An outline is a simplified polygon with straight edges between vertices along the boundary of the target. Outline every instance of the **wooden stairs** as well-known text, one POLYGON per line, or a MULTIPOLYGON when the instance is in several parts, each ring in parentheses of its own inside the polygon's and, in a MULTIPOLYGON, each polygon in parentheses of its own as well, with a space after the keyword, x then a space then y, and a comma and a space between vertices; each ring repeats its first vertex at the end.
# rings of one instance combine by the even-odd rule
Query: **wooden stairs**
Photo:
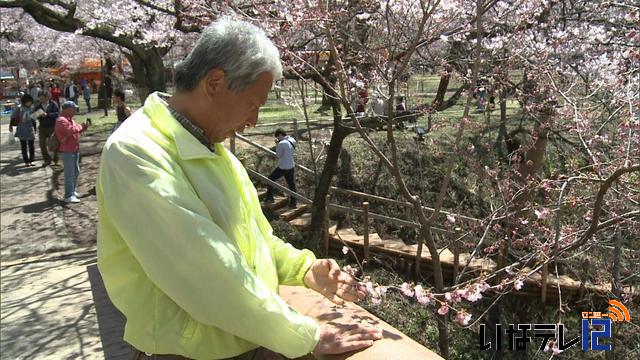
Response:
MULTIPOLYGON (((563 302, 583 299, 585 295, 589 293, 603 299, 608 299, 611 290, 607 287, 575 280, 568 276, 564 275, 557 277, 550 272, 547 278, 546 303, 558 303, 561 294, 563 302)), ((373 232, 368 234, 369 240, 369 251, 378 256, 385 256, 401 268, 411 271, 417 252, 418 244, 407 245, 401 239, 382 239, 377 233, 373 232)), ((302 231, 307 230, 311 223, 311 216, 308 205, 300 205, 292 210, 288 206, 288 198, 276 196, 273 203, 261 202, 263 209, 267 208, 282 220, 286 221, 302 231)), ((364 252, 364 237, 351 228, 339 229, 334 224, 329 230, 330 248, 337 253, 345 245, 357 252, 361 260, 364 252)), ((465 278, 476 277, 493 271, 497 266, 494 260, 484 258, 475 258, 469 264, 465 272, 465 278)), ((524 286, 519 290, 511 292, 516 295, 527 296, 541 296, 542 288, 542 271, 534 273, 524 281, 524 286)), ((454 274, 455 254, 449 249, 443 248, 438 251, 445 280, 451 285, 454 274)), ((423 246, 421 257, 421 272, 428 277, 432 270, 432 259, 427 248, 423 246)), ((470 257, 470 253, 459 253, 458 258, 458 271, 462 270, 470 257)), ((640 299, 640 294, 637 289, 625 289, 636 299, 640 299)), ((259 197, 262 201, 266 195, 266 191, 259 191, 259 197)), ((524 271, 530 272, 532 270, 524 267, 524 271)))

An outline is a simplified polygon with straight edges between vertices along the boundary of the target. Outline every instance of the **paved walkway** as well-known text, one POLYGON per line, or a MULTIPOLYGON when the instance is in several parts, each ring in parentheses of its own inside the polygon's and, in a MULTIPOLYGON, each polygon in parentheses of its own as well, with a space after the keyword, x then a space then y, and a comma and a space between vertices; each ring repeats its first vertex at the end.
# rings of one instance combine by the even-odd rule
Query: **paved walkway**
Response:
MULTIPOLYGON (((50 168, 37 167, 33 168, 24 167, 21 159, 19 143, 7 144, 7 119, 3 118, 0 124, 1 147, 0 154, 0 250, 1 269, 0 326, 0 359, 130 359, 130 347, 122 341, 124 318, 113 306, 107 298, 96 264, 95 247, 77 248, 83 242, 70 238, 64 224, 62 210, 55 194, 52 179, 53 174, 50 168)), ((39 159, 39 148, 35 157, 39 159)))
MULTIPOLYGON (((52 171, 50 167, 26 167, 22 160, 19 141, 9 145, 7 137, 8 133, 7 119, 3 118, 0 129, 1 142, 0 161, 0 196, 2 200, 0 204, 0 229, 1 233, 0 252, 0 258, 4 260, 13 259, 46 252, 67 250, 75 247, 71 239, 67 236, 62 219, 62 212, 59 202, 55 198, 52 183, 52 171)), ((36 152, 36 163, 42 164, 39 148, 36 152)))

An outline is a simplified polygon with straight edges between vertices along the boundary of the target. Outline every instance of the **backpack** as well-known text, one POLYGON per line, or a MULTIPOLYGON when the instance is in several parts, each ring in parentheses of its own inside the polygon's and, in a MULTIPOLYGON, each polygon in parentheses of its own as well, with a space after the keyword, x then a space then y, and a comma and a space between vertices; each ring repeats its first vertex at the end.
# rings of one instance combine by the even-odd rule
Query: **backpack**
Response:
POLYGON ((290 143, 294 150, 295 150, 296 146, 295 143, 291 142, 288 138, 285 139, 283 139, 290 143))
POLYGON ((47 141, 47 147, 49 151, 54 153, 57 152, 58 152, 60 144, 54 132, 49 138, 47 141))
POLYGON ((21 116, 21 112, 19 107, 12 112, 10 119, 10 125, 11 127, 15 127, 19 125, 21 116))

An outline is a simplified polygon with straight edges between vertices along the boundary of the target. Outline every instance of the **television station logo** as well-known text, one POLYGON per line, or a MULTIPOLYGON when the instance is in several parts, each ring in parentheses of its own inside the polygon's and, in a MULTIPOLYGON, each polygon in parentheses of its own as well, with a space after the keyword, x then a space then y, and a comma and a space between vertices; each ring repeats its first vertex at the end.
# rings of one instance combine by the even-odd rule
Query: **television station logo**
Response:
POLYGON ((486 324, 480 324, 479 340, 480 350, 486 350, 493 349, 497 350, 524 351, 534 339, 543 339, 538 350, 543 351, 555 348, 554 352, 561 352, 566 350, 580 342, 583 351, 611 351, 611 344, 604 341, 611 338, 612 322, 629 322, 631 318, 630 313, 624 304, 617 300, 610 300, 608 312, 585 311, 581 313, 582 317, 581 324, 581 335, 569 340, 565 339, 565 324, 519 324, 510 324, 503 330, 502 324, 495 324, 493 341, 488 340, 486 334, 486 324), (503 345, 503 334, 507 337, 507 341, 503 345))

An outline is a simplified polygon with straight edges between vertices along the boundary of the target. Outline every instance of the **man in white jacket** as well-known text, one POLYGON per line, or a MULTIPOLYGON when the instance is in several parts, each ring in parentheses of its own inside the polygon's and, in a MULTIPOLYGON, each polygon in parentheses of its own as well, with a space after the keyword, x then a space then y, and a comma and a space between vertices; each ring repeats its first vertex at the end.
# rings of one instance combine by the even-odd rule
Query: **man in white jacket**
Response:
MULTIPOLYGON (((278 161, 276 169, 269 175, 269 180, 276 181, 284 176, 290 190, 296 192, 295 177, 295 171, 294 152, 296 144, 295 139, 287 135, 283 129, 279 128, 275 131, 276 143, 276 154, 278 161)), ((268 187, 266 198, 266 202, 273 202, 273 187, 269 186, 268 187)), ((291 197, 289 204, 290 208, 295 208, 297 205, 297 201, 295 197, 291 197)))

